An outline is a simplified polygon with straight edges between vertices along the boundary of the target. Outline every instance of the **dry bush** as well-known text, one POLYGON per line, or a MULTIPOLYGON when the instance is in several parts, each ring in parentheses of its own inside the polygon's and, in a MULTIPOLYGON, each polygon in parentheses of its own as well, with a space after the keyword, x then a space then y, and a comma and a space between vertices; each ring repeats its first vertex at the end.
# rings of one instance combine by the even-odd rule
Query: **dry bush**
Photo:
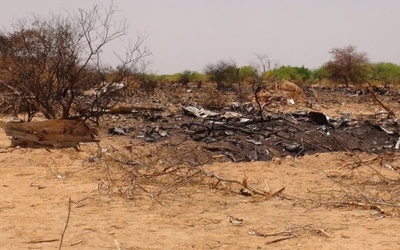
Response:
POLYGON ((133 199, 145 196, 149 197, 153 200, 159 200, 164 195, 174 193, 182 186, 184 186, 195 179, 197 171, 193 168, 187 166, 183 166, 171 169, 164 168, 159 165, 143 165, 142 163, 131 161, 114 161, 108 160, 106 166, 106 175, 99 186, 101 192, 111 194, 117 194, 128 199, 133 199))
POLYGON ((303 205, 307 204, 311 207, 319 206, 342 208, 366 209, 375 211, 370 214, 375 217, 394 216, 400 216, 400 178, 397 172, 398 168, 391 167, 398 164, 400 159, 399 156, 389 155, 382 154, 382 155, 372 157, 366 160, 362 160, 356 156, 357 160, 345 164, 339 168, 337 173, 326 174, 327 178, 332 181, 334 185, 330 189, 312 190, 308 191, 313 194, 313 198, 305 200, 299 199, 299 203, 303 205))
MULTIPOLYGON (((35 15, 28 19, 16 20, 8 29, 4 28, 0 30, 0 92, 8 96, 12 109, 13 115, 17 116, 21 112, 27 113, 29 122, 36 113, 40 113, 48 119, 68 118, 77 116, 97 120, 103 115, 104 111, 118 103, 123 87, 121 81, 127 74, 136 70, 138 64, 151 54, 144 44, 145 38, 138 35, 136 41, 132 41, 126 49, 123 57, 116 54, 119 64, 117 68, 117 74, 109 74, 110 79, 106 79, 110 70, 104 67, 102 62, 104 48, 114 40, 119 40, 125 36, 128 28, 125 20, 115 21, 116 7, 111 3, 107 6, 94 5, 91 9, 80 9, 75 13, 67 13, 52 15, 48 18, 35 15), (92 93, 89 97, 82 94, 88 91, 92 93)), ((0 107, 0 111, 9 109, 6 103, 5 107, 0 107)))
POLYGON ((154 93, 156 88, 158 84, 157 80, 149 78, 145 78, 140 81, 139 82, 140 89, 145 91, 148 97, 149 96, 153 93, 154 93))
POLYGON ((243 82, 240 87, 236 92, 236 100, 241 103, 245 103, 250 102, 253 100, 255 92, 255 87, 256 85, 254 80, 248 78, 244 81, 243 82))
POLYGON ((19 104, 16 104, 13 98, 9 96, 4 94, 0 94, 0 114, 8 114, 13 112, 15 106, 19 104))
POLYGON ((118 195, 128 199, 139 199, 142 197, 147 197, 154 201, 161 202, 165 198, 178 195, 188 196, 187 191, 192 192, 196 192, 200 187, 207 188, 213 187, 226 192, 235 192, 231 189, 235 187, 240 188, 240 192, 244 191, 243 195, 259 195, 269 198, 279 195, 284 189, 284 188, 272 193, 270 190, 264 191, 252 187, 248 182, 247 176, 245 174, 242 180, 238 180, 222 177, 215 173, 204 170, 202 166, 212 161, 212 157, 198 145, 192 143, 184 138, 179 138, 174 141, 166 142, 158 142, 150 145, 141 143, 136 145, 131 145, 127 146, 125 151, 121 150, 116 150, 108 155, 103 157, 102 164, 104 171, 99 187, 100 193, 104 195, 118 195))
MULTIPOLYGON (((204 177, 196 167, 193 167, 193 163, 185 162, 182 156, 185 155, 185 150, 178 150, 182 147, 175 147, 176 152, 171 152, 172 144, 168 147, 161 144, 143 145, 132 145, 128 146, 126 151, 117 151, 105 157, 103 163, 105 172, 105 176, 99 186, 100 192, 104 194, 116 194, 128 199, 133 199, 145 196, 157 201, 164 195, 175 193, 182 187, 189 185, 198 184, 202 183, 204 177)), ((178 143, 187 150, 192 150, 185 146, 183 142, 178 143)))
POLYGON ((140 85, 135 76, 130 76, 125 78, 124 78, 123 82, 124 81, 126 85, 126 87, 124 90, 123 94, 128 97, 131 97, 137 95, 137 94, 140 90, 140 85))
POLYGON ((217 90, 215 86, 210 85, 206 85, 202 90, 202 95, 204 95, 199 104, 203 107, 207 109, 216 110, 220 110, 227 106, 228 101, 227 97, 223 95, 220 91, 217 90))
POLYGON ((384 216, 400 216, 400 180, 399 176, 395 177, 388 171, 381 169, 386 167, 378 162, 382 160, 381 155, 364 162, 359 162, 350 169, 347 176, 336 177, 334 181, 341 189, 343 193, 340 200, 332 203, 333 206, 338 207, 351 206, 366 209, 375 210, 379 213, 375 215, 384 216), (375 160, 377 164, 371 165, 375 160))

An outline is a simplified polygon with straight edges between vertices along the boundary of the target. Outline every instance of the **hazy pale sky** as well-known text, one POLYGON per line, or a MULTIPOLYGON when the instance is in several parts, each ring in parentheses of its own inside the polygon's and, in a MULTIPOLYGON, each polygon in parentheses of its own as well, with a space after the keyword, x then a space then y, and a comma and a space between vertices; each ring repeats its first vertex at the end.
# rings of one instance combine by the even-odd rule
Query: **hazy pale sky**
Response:
MULTIPOLYGON (((126 18, 129 24, 129 33, 125 40, 135 39, 137 32, 148 34, 146 44, 153 53, 151 69, 154 73, 161 74, 179 73, 185 70, 202 71, 206 64, 216 62, 221 59, 229 60, 233 59, 239 66, 248 65, 255 60, 255 53, 268 55, 272 60, 280 65, 303 66, 310 68, 317 68, 330 59, 329 49, 355 44, 359 51, 365 51, 373 63, 382 61, 400 64, 400 0, 394 0, 113 0, 114 4, 119 10, 117 18, 126 18)), ((7 2, 0 10, 0 22, 2 28, 9 26, 14 19, 27 17, 32 13, 45 15, 51 12, 75 11, 79 8, 89 8, 95 4, 110 4, 109 0, 16 0, 7 2)), ((115 62, 110 51, 104 61, 115 62)), ((125 45, 118 44, 115 49, 125 45)))

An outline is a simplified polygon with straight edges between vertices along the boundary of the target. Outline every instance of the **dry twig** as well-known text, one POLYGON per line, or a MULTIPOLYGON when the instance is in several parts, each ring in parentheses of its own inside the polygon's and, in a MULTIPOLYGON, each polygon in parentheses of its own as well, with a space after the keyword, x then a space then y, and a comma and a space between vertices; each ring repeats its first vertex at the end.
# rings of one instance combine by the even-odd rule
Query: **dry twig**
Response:
POLYGON ((342 206, 346 205, 351 206, 355 206, 360 207, 366 209, 370 209, 378 211, 380 214, 389 215, 391 215, 379 206, 380 205, 368 203, 358 202, 348 201, 350 202, 340 202, 333 204, 336 206, 342 206))
POLYGON ((68 206, 68 213, 64 229, 61 235, 60 243, 59 246, 59 250, 63 249, 62 248, 63 241, 65 233, 67 229, 69 222, 71 210, 71 206, 72 202, 71 197, 69 197, 68 206))
POLYGON ((32 240, 27 243, 33 244, 42 243, 52 242, 59 241, 59 239, 46 239, 44 240, 32 240))
POLYGON ((271 194, 271 193, 259 190, 253 187, 249 184, 248 183, 248 178, 246 175, 242 182, 241 181, 233 179, 222 177, 212 172, 205 171, 204 169, 199 168, 200 171, 207 176, 212 178, 216 178, 218 181, 219 182, 225 182, 234 183, 238 184, 247 189, 253 193, 259 195, 269 197, 269 198, 274 197, 278 195, 283 191, 285 190, 285 187, 282 188, 275 192, 271 194))
POLYGON ((316 229, 310 224, 297 226, 293 226, 288 222, 286 222, 287 226, 285 230, 279 232, 271 233, 264 234, 254 230, 249 231, 248 234, 263 237, 281 237, 275 239, 271 241, 266 242, 265 244, 271 244, 290 239, 296 237, 298 237, 300 232, 303 231, 313 232, 321 236, 330 237, 330 236, 326 231, 326 229, 321 229, 323 228, 316 229))
POLYGON ((289 236, 281 238, 276 239, 265 243, 266 245, 275 243, 286 240, 296 237, 298 236, 296 235, 289 235, 289 236))
POLYGON ((338 170, 340 170, 345 167, 350 165, 352 170, 361 166, 364 164, 370 164, 377 160, 382 160, 381 156, 376 156, 366 160, 360 160, 355 162, 347 163, 339 167, 338 170))
POLYGON ((388 112, 388 118, 392 118, 391 117, 395 118, 397 117, 394 112, 381 101, 378 99, 375 93, 372 89, 372 84, 370 82, 366 82, 368 83, 368 88, 367 88, 375 102, 376 102, 384 109, 388 112))

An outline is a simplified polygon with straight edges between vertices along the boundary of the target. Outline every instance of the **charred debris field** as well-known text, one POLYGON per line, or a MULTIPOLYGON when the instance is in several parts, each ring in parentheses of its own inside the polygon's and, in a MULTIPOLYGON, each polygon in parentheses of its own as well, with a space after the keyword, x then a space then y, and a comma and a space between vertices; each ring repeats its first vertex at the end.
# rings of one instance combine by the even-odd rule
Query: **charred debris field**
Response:
MULTIPOLYGON (((377 153, 398 151, 400 142, 398 121, 393 111, 399 104, 399 92, 377 88, 372 98, 368 91, 345 88, 318 87, 306 89, 306 94, 314 105, 304 105, 288 97, 293 103, 274 105, 264 105, 262 118, 256 105, 250 103, 239 105, 234 102, 218 111, 206 109, 194 101, 190 102, 171 111, 161 98, 153 98, 149 103, 131 107, 131 112, 122 114, 115 112, 108 121, 108 133, 112 136, 127 137, 129 141, 126 147, 131 149, 135 145, 141 144, 167 147, 184 162, 197 165, 219 161, 243 162, 254 161, 267 161, 275 157, 283 157, 289 155, 296 157, 318 153, 335 151, 377 153), (394 109, 387 107, 384 102, 390 103, 394 109)), ((196 96, 192 91, 190 94, 196 96)))

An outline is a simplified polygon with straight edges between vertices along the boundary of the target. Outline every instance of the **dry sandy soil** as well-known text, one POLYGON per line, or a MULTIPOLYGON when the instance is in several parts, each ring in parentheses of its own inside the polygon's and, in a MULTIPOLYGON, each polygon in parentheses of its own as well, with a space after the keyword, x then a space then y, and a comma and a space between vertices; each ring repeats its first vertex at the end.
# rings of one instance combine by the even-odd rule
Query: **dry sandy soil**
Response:
MULTIPOLYGON (((203 166, 205 171, 214 173, 224 178, 242 181, 246 179, 248 184, 268 194, 247 196, 240 192, 242 185, 225 181, 218 183, 216 179, 206 176, 169 189, 161 195, 154 194, 158 190, 157 184, 145 183, 146 193, 136 188, 128 197, 113 190, 112 173, 116 170, 110 167, 113 163, 105 158, 98 161, 92 157, 99 155, 99 150, 110 158, 115 154, 129 153, 126 146, 131 139, 121 136, 107 136, 105 129, 99 146, 90 143, 81 145, 81 152, 70 149, 20 148, 8 148, 10 142, 1 129, 0 134, 0 249, 50 249, 59 248, 63 236, 62 249, 400 249, 399 231, 400 225, 400 153, 392 151, 376 155, 363 153, 333 152, 295 157, 275 158, 267 162, 214 163, 203 166)), ((346 103, 345 96, 341 102, 318 104, 316 108, 331 113, 347 112, 354 115, 369 115, 380 110, 379 106, 368 103, 346 103)), ((398 108, 398 103, 394 102, 392 108, 398 108)), ((161 159, 156 164, 163 165, 161 159)))

